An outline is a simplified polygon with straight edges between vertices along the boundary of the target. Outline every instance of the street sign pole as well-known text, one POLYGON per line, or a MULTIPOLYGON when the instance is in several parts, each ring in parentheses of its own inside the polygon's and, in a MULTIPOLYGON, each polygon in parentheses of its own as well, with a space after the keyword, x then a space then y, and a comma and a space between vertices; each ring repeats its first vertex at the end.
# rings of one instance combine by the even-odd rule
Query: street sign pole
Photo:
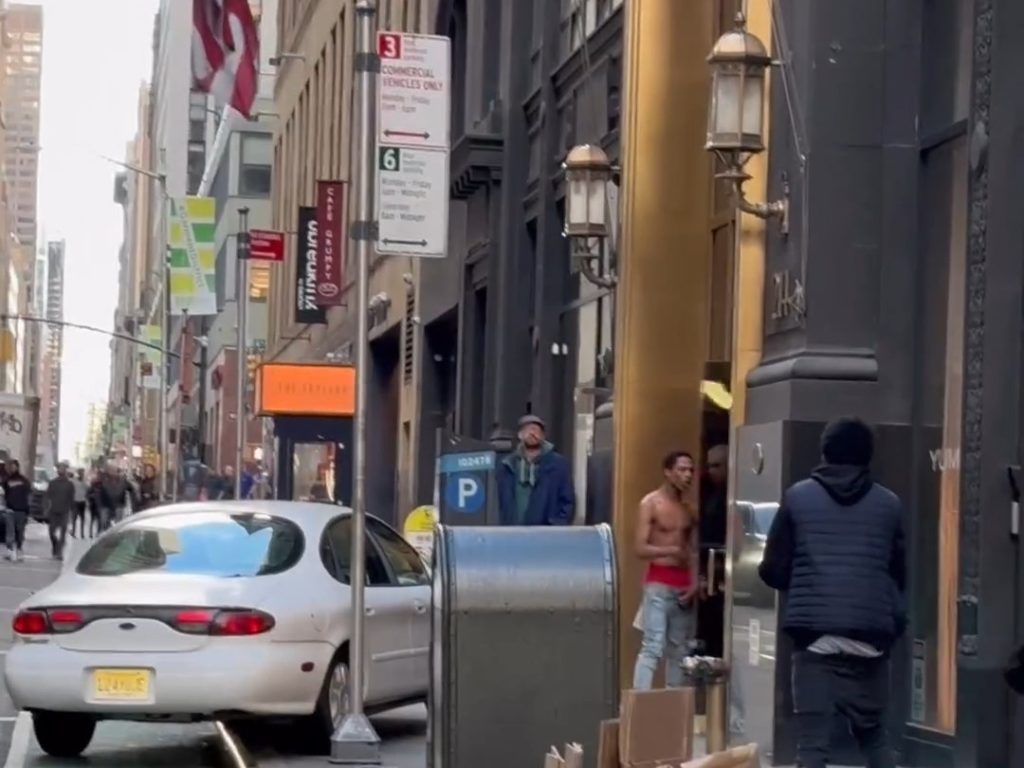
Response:
POLYGON ((369 261, 375 235, 373 217, 374 169, 371 158, 375 136, 374 86, 379 63, 374 44, 376 6, 374 0, 358 0, 356 4, 356 32, 357 44, 354 66, 357 88, 355 145, 353 149, 355 170, 356 218, 352 232, 357 254, 357 341, 355 393, 354 478, 352 519, 350 579, 352 635, 349 646, 350 683, 348 693, 349 711, 332 737, 330 763, 373 767, 381 763, 380 739, 364 712, 365 668, 365 598, 367 385, 369 368, 368 312, 369 298, 369 261))
POLYGON ((246 399, 248 371, 247 360, 248 332, 248 274, 249 246, 248 207, 239 208, 239 230, 237 236, 236 259, 237 272, 236 282, 237 332, 236 430, 237 439, 234 480, 234 499, 241 499, 241 485, 244 468, 244 462, 247 433, 247 416, 246 399))

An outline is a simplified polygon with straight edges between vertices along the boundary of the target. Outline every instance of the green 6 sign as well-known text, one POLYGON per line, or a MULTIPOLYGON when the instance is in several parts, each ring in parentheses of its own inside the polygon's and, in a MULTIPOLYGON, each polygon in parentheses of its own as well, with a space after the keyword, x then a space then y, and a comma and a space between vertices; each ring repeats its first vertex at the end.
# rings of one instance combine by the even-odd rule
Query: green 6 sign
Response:
POLYGON ((379 149, 378 166, 380 171, 386 171, 395 172, 400 171, 400 149, 397 147, 389 147, 381 146, 379 149))

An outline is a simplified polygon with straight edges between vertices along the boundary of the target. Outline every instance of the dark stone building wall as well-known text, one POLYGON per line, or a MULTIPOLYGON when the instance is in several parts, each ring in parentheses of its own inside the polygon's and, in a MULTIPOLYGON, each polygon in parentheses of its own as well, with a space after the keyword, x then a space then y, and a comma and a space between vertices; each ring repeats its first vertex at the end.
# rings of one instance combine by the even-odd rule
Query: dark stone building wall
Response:
MULTIPOLYGON (((779 197, 788 183, 792 209, 788 237, 770 223, 766 274, 764 359, 748 378, 748 426, 740 430, 740 462, 752 444, 765 449, 776 489, 805 474, 817 459, 814 437, 824 421, 841 414, 858 414, 878 426, 877 475, 904 499, 910 560, 911 630, 894 653, 893 724, 905 765, 1007 766, 1023 764, 1020 702, 1007 689, 1000 674, 1012 649, 1020 644, 1024 583, 1017 565, 1021 547, 1010 531, 1009 466, 1020 464, 1024 211, 1020 142, 1024 125, 1024 49, 1014 43, 1024 30, 1024 6, 1011 0, 909 0, 905 2, 818 0, 776 3, 776 55, 783 63, 773 76, 769 197, 779 197), (938 694, 954 667, 954 695, 940 703, 938 694), (912 679, 922 669, 928 689, 915 689, 912 679)), ((791 760, 795 736, 789 707, 784 638, 777 651, 774 760, 791 760)), ((737 494, 766 487, 742 467, 737 494)))
POLYGON ((436 32, 453 38, 453 82, 450 238, 449 258, 421 264, 418 306, 424 334, 421 412, 424 425, 417 458, 417 496, 430 501, 438 429, 478 440, 513 436, 517 419, 529 410, 547 419, 550 436, 563 453, 572 455, 575 436, 573 393, 576 385, 577 303, 580 277, 572 272, 567 242, 562 238, 562 159, 576 142, 599 142, 616 158, 623 13, 607 3, 608 13, 597 21, 586 47, 571 47, 573 18, 564 17, 563 4, 541 0, 443 0, 437 9, 436 32))

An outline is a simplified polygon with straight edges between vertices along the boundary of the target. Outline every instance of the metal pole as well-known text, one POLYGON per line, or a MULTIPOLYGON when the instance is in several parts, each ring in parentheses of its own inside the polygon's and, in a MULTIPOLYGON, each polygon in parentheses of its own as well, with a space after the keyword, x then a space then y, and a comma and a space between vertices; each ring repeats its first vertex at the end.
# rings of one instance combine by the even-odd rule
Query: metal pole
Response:
POLYGON ((248 207, 239 208, 239 226, 236 262, 237 343, 236 421, 237 439, 234 482, 234 498, 241 499, 241 484, 244 461, 247 432, 246 385, 247 381, 247 320, 248 298, 248 264, 249 254, 248 207))
MULTIPOLYGON (((160 207, 164 218, 162 250, 165 256, 160 266, 160 284, 163 297, 160 303, 160 343, 166 350, 170 350, 171 328, 171 246, 170 242, 171 220, 171 200, 167 192, 167 176, 162 174, 158 177, 160 193, 160 207)), ((160 354, 160 499, 167 500, 167 482, 171 466, 170 435, 167 422, 167 393, 168 383, 167 368, 170 364, 170 354, 160 354)), ((164 154, 162 150, 161 155, 162 162, 164 154)))
MULTIPOLYGON (((169 384, 168 367, 170 363, 170 356, 162 353, 160 361, 160 466, 160 481, 161 497, 165 500, 168 496, 168 485, 170 466, 169 429, 167 410, 169 406, 168 396, 169 384)), ((163 297, 161 303, 161 319, 162 345, 166 351, 170 348, 170 330, 169 323, 170 313, 169 246, 167 246, 161 272, 162 289, 163 297)), ((166 216, 166 204, 164 206, 166 216)))
POLYGON ((131 362, 129 368, 129 380, 126 395, 128 410, 128 431, 127 444, 126 467, 127 472, 130 478, 133 467, 134 427, 135 429, 135 407, 136 395, 135 391, 136 377, 136 353, 134 347, 129 351, 131 362))
POLYGON ((206 417, 207 398, 206 387, 208 360, 208 342, 205 318, 200 319, 200 330, 201 334, 200 345, 199 381, 197 425, 199 435, 198 456, 200 463, 206 465, 205 435, 207 426, 206 417))
POLYGON ((372 154, 375 138, 374 89, 379 62, 374 43, 376 4, 371 0, 359 0, 356 4, 356 33, 357 45, 354 66, 357 88, 357 126, 353 145, 356 191, 356 221, 353 228, 357 257, 357 335, 354 455, 354 482, 350 573, 352 632, 349 659, 351 668, 349 698, 350 710, 332 738, 330 762, 351 765, 377 765, 381 764, 380 739, 364 712, 365 650, 366 439, 367 389, 369 359, 368 326, 369 262, 373 238, 373 171, 372 154))
POLYGON ((183 433, 182 424, 183 402, 185 394, 184 387, 184 366, 192 361, 186 361, 183 356, 189 345, 185 343, 189 331, 187 310, 182 311, 181 354, 179 368, 177 395, 175 403, 175 423, 174 466, 175 472, 172 484, 172 502, 178 502, 179 483, 178 478, 184 457, 183 450, 183 433))

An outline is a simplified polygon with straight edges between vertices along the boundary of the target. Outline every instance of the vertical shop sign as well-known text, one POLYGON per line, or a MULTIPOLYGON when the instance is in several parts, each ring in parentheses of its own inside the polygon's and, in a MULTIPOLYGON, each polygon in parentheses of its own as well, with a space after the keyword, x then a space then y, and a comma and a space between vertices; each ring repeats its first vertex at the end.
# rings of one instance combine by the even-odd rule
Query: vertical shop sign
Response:
POLYGON ((295 321, 300 324, 326 324, 326 310, 317 305, 316 286, 318 235, 317 210, 312 207, 300 207, 298 217, 298 234, 296 268, 295 321))
POLYGON ((344 182, 332 181, 318 181, 316 215, 319 238, 316 267, 316 302, 318 307, 330 307, 342 305, 342 291, 344 283, 344 268, 347 235, 346 218, 346 188, 344 182))

